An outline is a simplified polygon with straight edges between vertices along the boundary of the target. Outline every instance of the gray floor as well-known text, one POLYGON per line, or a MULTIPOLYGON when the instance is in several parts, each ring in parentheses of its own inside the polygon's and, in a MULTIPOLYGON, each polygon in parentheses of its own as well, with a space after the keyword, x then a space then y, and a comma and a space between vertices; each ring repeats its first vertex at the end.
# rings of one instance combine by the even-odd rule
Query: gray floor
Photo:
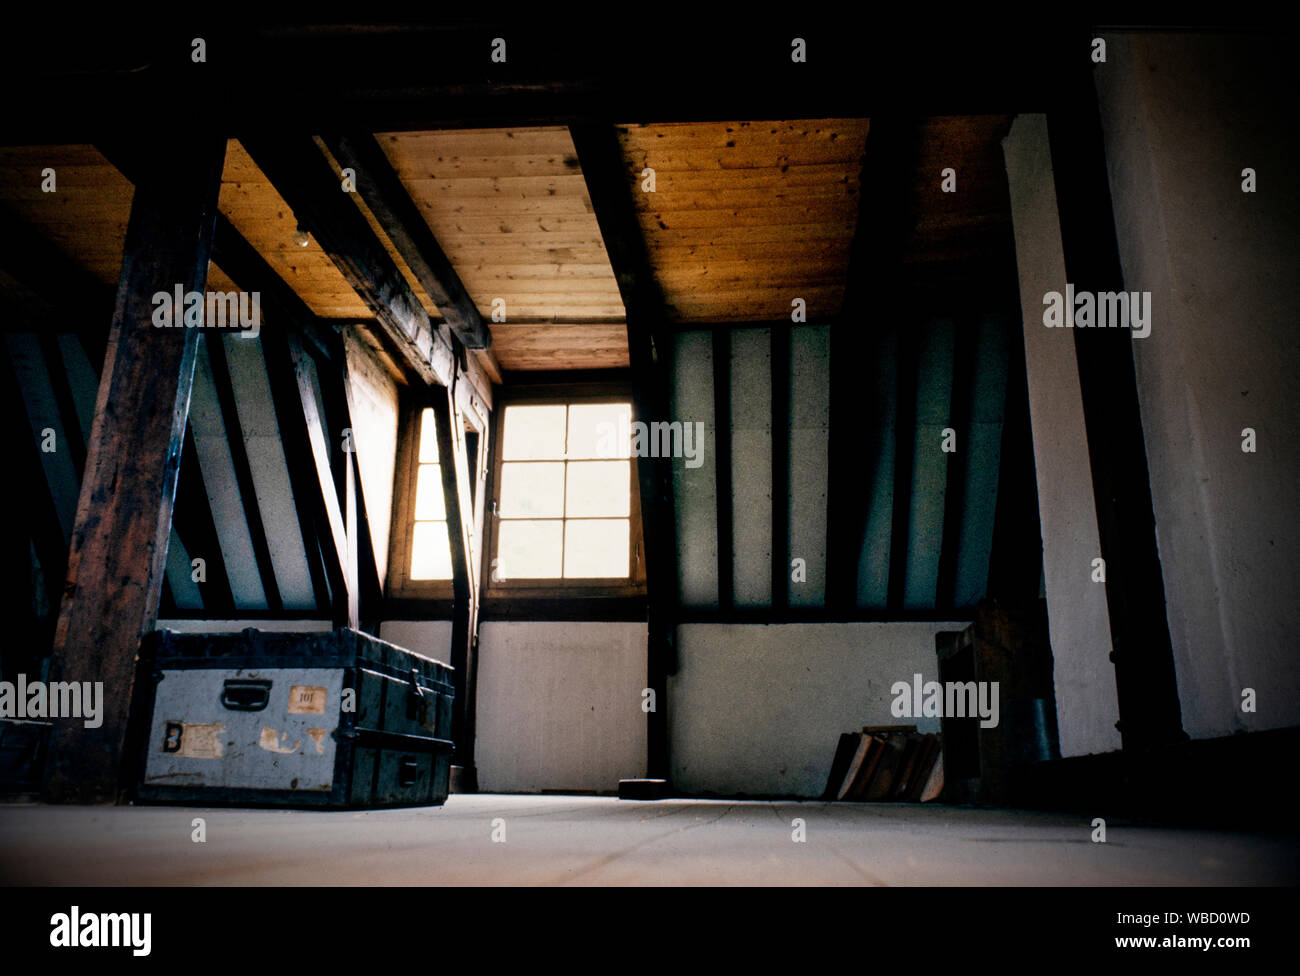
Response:
POLYGON ((27 884, 209 884, 610 885, 643 884, 763 885, 1075 885, 1288 884, 1300 879, 1300 856, 1295 838, 1108 824, 1106 843, 1093 843, 1090 818, 1012 811, 959 809, 934 806, 682 800, 642 802, 587 797, 455 795, 441 808, 329 813, 148 807, 84 808, 17 805, 0 807, 0 881, 27 884), (206 820, 206 843, 191 840, 196 816, 206 820), (794 841, 794 819, 804 820, 805 842, 794 841))

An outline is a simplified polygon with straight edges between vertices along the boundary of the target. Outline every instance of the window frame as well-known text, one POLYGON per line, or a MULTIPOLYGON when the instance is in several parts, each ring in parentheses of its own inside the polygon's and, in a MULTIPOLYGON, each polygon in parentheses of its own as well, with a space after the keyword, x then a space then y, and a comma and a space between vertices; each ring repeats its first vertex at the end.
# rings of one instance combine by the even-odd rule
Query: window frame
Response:
MULTIPOLYGON (((387 598, 394 600, 434 601, 439 606, 445 601, 446 616, 450 617, 454 594, 454 579, 411 579, 410 566, 416 521, 415 514, 420 463, 419 448, 423 410, 429 405, 411 390, 404 390, 399 413, 399 431, 394 478, 393 522, 390 533, 387 598)), ((479 525, 488 466, 485 428, 492 430, 495 426, 495 417, 484 423, 471 410, 461 410, 462 419, 467 431, 477 435, 477 457, 467 458, 470 477, 475 483, 474 515, 476 524, 473 531, 480 536, 480 552, 484 551, 483 528, 479 525)), ((439 465, 451 462, 439 456, 439 465)))
POLYGON ((500 519, 496 512, 502 472, 506 410, 511 406, 595 403, 616 401, 632 403, 631 387, 625 383, 578 383, 513 387, 499 390, 495 405, 483 543, 484 596, 495 599, 540 598, 622 597, 644 596, 646 592, 644 549, 637 458, 634 454, 629 457, 629 575, 625 578, 575 578, 494 579, 490 568, 496 556, 500 519))

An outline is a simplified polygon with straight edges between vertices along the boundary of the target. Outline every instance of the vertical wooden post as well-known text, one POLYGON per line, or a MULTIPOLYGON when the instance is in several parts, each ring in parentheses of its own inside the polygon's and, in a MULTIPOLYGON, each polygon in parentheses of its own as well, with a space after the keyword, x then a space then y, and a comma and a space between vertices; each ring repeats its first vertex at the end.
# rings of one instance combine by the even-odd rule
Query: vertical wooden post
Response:
MULTIPOLYGON (((118 799, 135 769, 127 754, 127 734, 140 639, 153 628, 161 594, 174 496, 188 410, 199 333, 196 328, 156 328, 153 323, 155 293, 204 292, 226 141, 222 138, 178 139, 158 150, 135 187, 113 317, 81 487, 51 665, 51 680, 103 683, 101 724, 93 730, 74 717, 55 721, 43 795, 50 802, 110 802, 118 799)), ((175 321, 182 321, 183 309, 173 309, 175 321)))
POLYGON ((456 400, 454 381, 451 387, 430 389, 430 402, 435 422, 444 495, 453 574, 453 625, 450 663, 455 670, 456 694, 453 710, 452 737, 456 747, 454 762, 463 769, 461 791, 474 791, 476 777, 473 758, 473 733, 468 718, 471 714, 474 633, 477 614, 478 594, 473 528, 475 522, 470 488, 463 419, 456 400))

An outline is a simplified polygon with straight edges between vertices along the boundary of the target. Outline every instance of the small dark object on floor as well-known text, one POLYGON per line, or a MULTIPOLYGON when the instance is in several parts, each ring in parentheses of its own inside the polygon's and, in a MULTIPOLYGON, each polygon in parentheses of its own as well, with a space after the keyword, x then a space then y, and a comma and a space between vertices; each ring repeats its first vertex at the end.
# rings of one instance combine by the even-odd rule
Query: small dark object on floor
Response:
POLYGON ((619 781, 619 788, 618 795, 620 799, 647 800, 654 800, 666 798, 668 791, 667 781, 662 779, 625 779, 619 781))

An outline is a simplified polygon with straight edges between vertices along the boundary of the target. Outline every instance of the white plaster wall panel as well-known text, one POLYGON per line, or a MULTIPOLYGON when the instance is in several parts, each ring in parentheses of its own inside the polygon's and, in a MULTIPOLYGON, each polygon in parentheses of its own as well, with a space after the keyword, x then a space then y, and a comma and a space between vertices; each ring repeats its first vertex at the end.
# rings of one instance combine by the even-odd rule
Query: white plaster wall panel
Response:
POLYGON ((84 443, 88 443, 93 422, 95 403, 98 391, 99 376, 89 359, 77 335, 70 333, 60 333, 57 337, 74 400, 84 443))
POLYGON ((840 734, 871 724, 912 723, 925 732, 939 732, 939 718, 898 719, 891 714, 891 684, 921 674, 924 681, 938 680, 934 634, 966 627, 961 623, 848 623, 840 624, 744 625, 692 624, 677 628, 680 668, 669 681, 671 751, 674 784, 690 793, 821 796, 840 734))
POLYGON ((227 334, 223 339, 235 394, 238 415, 244 439, 259 509, 266 532, 278 589, 285 610, 315 610, 315 600, 286 463, 259 341, 227 334))
POLYGON ((704 423, 704 452, 699 467, 688 468, 682 459, 673 460, 674 509, 677 529, 679 600, 683 607, 716 608, 718 604, 716 479, 717 449, 714 403, 712 336, 707 330, 677 333, 674 347, 671 421, 704 423))
POLYGON ((453 623, 449 620, 417 621, 392 620, 381 622, 378 636, 384 640, 446 664, 450 662, 453 623))
POLYGON ((977 352, 978 361, 972 388, 973 403, 969 430, 958 434, 958 450, 968 452, 963 498, 964 518, 957 559, 957 582, 954 593, 955 606, 974 606, 986 591, 996 506, 1007 383, 1009 324, 1003 316, 986 316, 981 320, 977 352))
POLYGON ((491 792, 531 792, 570 789, 615 793, 620 779, 645 775, 647 717, 641 706, 646 677, 646 623, 499 622, 491 621, 481 624, 479 646, 476 757, 480 789, 491 792))
POLYGON ((203 610, 202 597, 197 584, 193 579, 191 558, 173 527, 170 532, 165 569, 165 576, 171 590, 175 606, 181 610, 203 610))
POLYGON ((788 499, 789 507, 789 551, 791 559, 802 558, 806 564, 806 581, 789 583, 789 599, 791 607, 824 606, 826 584, 829 424, 830 328, 823 326, 794 326, 790 333, 790 426, 788 499))
POLYGON ((871 425, 863 425, 863 439, 859 449, 875 456, 870 460, 871 482, 858 487, 864 504, 868 505, 864 537, 858 568, 858 607, 866 609, 881 609, 887 604, 894 496, 897 408, 897 381, 896 372, 898 341, 897 330, 890 329, 876 339, 874 362, 867 365, 869 389, 862 395, 874 397, 871 416, 877 418, 874 432, 871 425))
POLYGON ((200 471, 235 605, 238 609, 267 609, 267 603, 238 486, 207 347, 207 341, 221 341, 220 335, 206 336, 201 334, 196 359, 188 420, 198 458, 200 471))
POLYGON ((1300 610, 1294 591, 1300 572, 1300 525, 1295 517, 1297 469, 1294 433, 1300 425, 1300 345, 1294 325, 1294 270, 1300 266, 1300 196, 1293 178, 1292 140, 1279 137, 1279 126, 1295 128, 1289 107, 1281 109, 1273 73, 1289 54, 1269 36, 1109 35, 1108 69, 1096 73, 1125 288, 1152 292, 1152 333, 1132 343, 1184 730, 1196 738, 1300 724, 1300 675, 1295 652, 1300 610), (1244 686, 1257 689, 1257 712, 1239 708, 1244 686), (1243 453, 1241 430, 1256 429, 1257 453, 1243 453), (1242 169, 1256 170, 1258 191, 1242 193, 1242 169))
POLYGON ((386 582, 392 512, 394 475, 398 432, 398 391, 395 383, 351 329, 345 329, 344 335, 349 381, 351 389, 353 437, 370 535, 378 557, 377 566, 381 589, 386 582))
POLYGON ((943 536, 948 463, 952 455, 942 450, 943 431, 949 424, 953 369, 954 325, 950 320, 934 320, 920 329, 916 389, 916 426, 914 435, 907 559, 903 603, 904 609, 933 609, 935 602, 939 564, 943 536))
POLYGON ((731 334, 732 487, 733 491, 734 600, 737 607, 762 607, 771 602, 771 489, 771 390, 770 329, 732 329, 731 334))

